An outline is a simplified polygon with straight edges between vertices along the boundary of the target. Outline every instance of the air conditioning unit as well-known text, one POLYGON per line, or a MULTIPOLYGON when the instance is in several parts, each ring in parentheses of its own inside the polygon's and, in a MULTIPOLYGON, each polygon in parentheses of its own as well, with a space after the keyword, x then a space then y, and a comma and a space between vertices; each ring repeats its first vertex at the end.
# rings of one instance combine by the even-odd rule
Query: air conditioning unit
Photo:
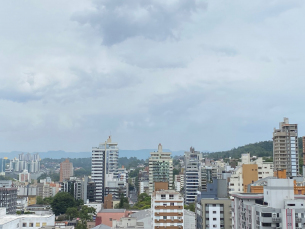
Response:
POLYGON ((156 213, 159 214, 159 212, 156 213))
POLYGON ((174 221, 174 219, 171 219, 171 221, 174 221))
POLYGON ((159 219, 156 220, 159 221, 159 219))
POLYGON ((180 211, 178 214, 182 214, 180 211))

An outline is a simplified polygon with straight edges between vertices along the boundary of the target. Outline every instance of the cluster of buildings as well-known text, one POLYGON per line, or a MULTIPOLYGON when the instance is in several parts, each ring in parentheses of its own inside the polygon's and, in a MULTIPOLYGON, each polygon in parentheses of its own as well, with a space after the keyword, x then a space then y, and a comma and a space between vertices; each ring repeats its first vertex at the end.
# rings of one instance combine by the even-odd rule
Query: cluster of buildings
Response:
MULTIPOLYGON (((129 172, 124 167, 120 168, 118 164, 119 153, 118 144, 112 142, 111 137, 97 147, 92 147, 92 170, 91 177, 74 178, 73 165, 68 159, 60 164, 60 182, 54 182, 48 177, 37 183, 31 183, 31 168, 20 161, 35 161, 40 156, 31 157, 27 154, 21 156, 13 162, 12 166, 15 170, 19 167, 19 181, 14 184, 10 181, 0 181, 0 207, 6 208, 6 213, 13 214, 17 211, 26 208, 38 212, 35 206, 37 196, 46 197, 54 196, 58 192, 70 192, 76 200, 82 199, 88 206, 96 207, 97 213, 91 228, 133 228, 174 229, 183 228, 210 229, 214 228, 223 229, 268 229, 298 229, 305 228, 305 176, 300 174, 298 132, 298 124, 289 124, 289 119, 285 118, 278 128, 273 131, 273 161, 269 162, 245 152, 239 159, 226 159, 216 160, 205 158, 202 153, 191 147, 180 160, 179 173, 174 175, 174 168, 173 159, 170 152, 164 152, 160 143, 156 152, 151 152, 148 161, 148 166, 141 170, 136 178, 129 179, 129 172), (127 197, 132 204, 129 189, 130 179, 136 187, 137 195, 144 193, 151 197, 151 209, 138 210, 114 209, 122 197, 127 197), (185 204, 189 208, 193 207, 194 213, 184 208, 185 204)), ((45 217, 39 220, 34 217, 28 221, 16 216, 12 222, 20 225, 26 223, 26 227, 42 226, 48 219, 53 220, 50 209, 39 209, 45 217)), ((305 163, 305 147, 303 147, 303 159, 305 163)), ((305 136, 302 141, 305 145, 305 136)))

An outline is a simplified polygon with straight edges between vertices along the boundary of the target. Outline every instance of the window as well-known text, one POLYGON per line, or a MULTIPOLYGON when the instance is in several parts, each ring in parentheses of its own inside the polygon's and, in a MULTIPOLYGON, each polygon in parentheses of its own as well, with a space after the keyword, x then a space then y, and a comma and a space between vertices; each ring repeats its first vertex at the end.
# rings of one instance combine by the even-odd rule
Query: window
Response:
POLYGON ((47 224, 48 223, 44 222, 43 221, 42 226, 47 226, 47 224))
POLYGON ((161 197, 161 199, 166 199, 166 195, 164 194, 162 194, 161 197))
POLYGON ((213 214, 216 214, 216 211, 213 211, 213 214))
POLYGON ((216 207, 216 204, 211 205, 214 207, 216 207))
POLYGON ((217 225, 213 225, 213 228, 217 228, 217 225))
POLYGON ((27 227, 27 223, 23 223, 22 226, 23 227, 27 227))
POLYGON ((112 221, 112 218, 108 219, 111 221, 112 221))
POLYGON ((216 218, 213 218, 213 221, 216 221, 216 218))
POLYGON ((174 203, 170 203, 170 206, 174 206, 174 203))
POLYGON ((167 219, 167 216, 163 216, 163 219, 167 219))
POLYGON ((35 225, 33 223, 29 223, 29 227, 33 227, 35 225))
POLYGON ((174 199, 174 195, 169 195, 169 199, 174 199))
POLYGON ((163 206, 167 206, 167 203, 163 203, 163 206))

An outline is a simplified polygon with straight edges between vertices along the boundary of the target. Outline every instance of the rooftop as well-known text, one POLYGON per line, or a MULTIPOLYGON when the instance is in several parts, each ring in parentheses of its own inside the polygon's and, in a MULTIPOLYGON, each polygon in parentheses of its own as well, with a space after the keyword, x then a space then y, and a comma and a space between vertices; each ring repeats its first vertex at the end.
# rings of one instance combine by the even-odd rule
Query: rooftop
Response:
POLYGON ((53 215, 39 215, 31 214, 28 214, 24 215, 9 215, 1 216, 0 221, 0 225, 6 224, 7 223, 13 220, 23 218, 48 218, 52 216, 53 215))
POLYGON ((103 209, 99 212, 104 213, 123 213, 127 210, 125 209, 103 209))

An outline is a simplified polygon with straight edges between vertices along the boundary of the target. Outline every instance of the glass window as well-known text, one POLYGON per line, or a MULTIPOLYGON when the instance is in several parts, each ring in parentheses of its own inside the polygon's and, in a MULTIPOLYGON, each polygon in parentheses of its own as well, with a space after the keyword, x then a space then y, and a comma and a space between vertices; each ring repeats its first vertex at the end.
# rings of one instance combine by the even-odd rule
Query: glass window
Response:
POLYGON ((22 226, 23 227, 27 227, 27 223, 23 223, 22 226))
POLYGON ((29 223, 29 227, 33 227, 35 225, 33 223, 29 223))

